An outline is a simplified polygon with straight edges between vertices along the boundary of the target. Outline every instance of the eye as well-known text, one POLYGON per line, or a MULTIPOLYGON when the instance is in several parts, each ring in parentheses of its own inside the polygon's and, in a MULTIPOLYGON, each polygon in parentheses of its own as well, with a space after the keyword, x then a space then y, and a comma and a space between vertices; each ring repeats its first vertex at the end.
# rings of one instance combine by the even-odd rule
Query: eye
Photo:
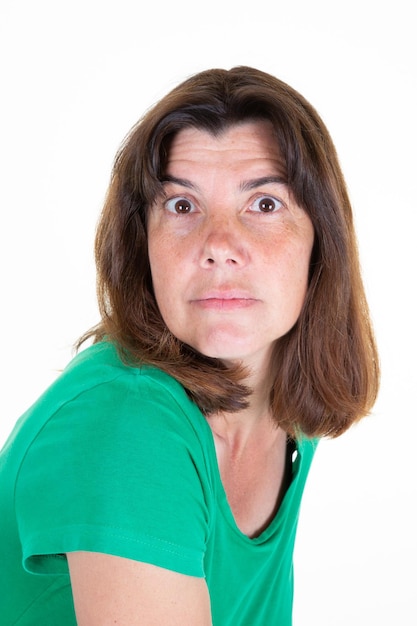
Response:
POLYGON ((180 214, 187 214, 192 212, 195 210, 195 206, 193 202, 186 198, 182 197, 175 197, 166 201, 165 206, 167 210, 173 213, 180 214))
POLYGON ((272 196, 261 196, 256 198, 254 202, 250 206, 250 210, 256 212, 268 213, 272 213, 277 211, 282 208, 283 204, 280 200, 272 196))

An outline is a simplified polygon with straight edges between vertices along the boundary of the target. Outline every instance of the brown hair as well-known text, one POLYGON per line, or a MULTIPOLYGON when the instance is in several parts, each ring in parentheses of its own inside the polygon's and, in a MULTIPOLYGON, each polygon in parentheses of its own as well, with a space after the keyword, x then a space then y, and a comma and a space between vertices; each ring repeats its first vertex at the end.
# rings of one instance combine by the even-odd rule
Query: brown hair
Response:
POLYGON ((338 436, 370 411, 377 394, 379 379, 378 359, 361 277, 350 203, 334 146, 327 130, 314 108, 297 92, 281 81, 263 72, 247 67, 236 67, 229 71, 217 69, 202 72, 183 82, 152 108, 131 131, 117 155, 105 205, 98 228, 95 251, 98 275, 98 296, 102 322, 82 338, 92 337, 97 341, 107 338, 115 342, 124 358, 133 365, 148 364, 156 366, 177 378, 204 413, 239 410, 247 405, 250 392, 242 383, 244 372, 240 367, 227 368, 220 360, 206 357, 181 342, 170 333, 162 319, 153 292, 147 248, 147 210, 160 192, 170 141, 179 130, 192 126, 217 134, 231 125, 247 120, 266 119, 273 124, 278 145, 286 165, 287 183, 296 201, 310 215, 315 231, 307 296, 298 323, 282 338, 277 340, 271 365, 274 381, 270 392, 271 409, 278 423, 290 434, 303 433, 308 436, 338 436))

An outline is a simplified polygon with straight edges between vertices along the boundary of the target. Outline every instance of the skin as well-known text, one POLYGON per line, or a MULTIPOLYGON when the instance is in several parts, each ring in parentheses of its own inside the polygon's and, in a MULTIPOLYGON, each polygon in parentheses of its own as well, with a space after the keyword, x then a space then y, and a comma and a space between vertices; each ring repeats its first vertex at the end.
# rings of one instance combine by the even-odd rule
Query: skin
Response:
POLYGON ((220 358, 227 363, 239 362, 248 368, 248 383, 253 390, 249 409, 237 413, 211 416, 208 420, 213 432, 221 476, 237 525, 248 536, 257 536, 270 521, 279 506, 284 465, 286 434, 272 424, 269 408, 269 364, 274 343, 291 329, 299 317, 307 289, 309 265, 314 238, 314 230, 309 216, 294 200, 285 181, 285 174, 279 149, 271 139, 274 130, 268 121, 234 125, 218 138, 202 130, 190 128, 179 132, 173 141, 166 169, 165 196, 157 199, 150 213, 148 228, 149 255, 155 294, 164 321, 173 334, 207 356, 220 358))
MULTIPOLYGON (((306 293, 310 257, 314 239, 313 225, 305 211, 295 203, 286 184, 279 151, 271 138, 273 130, 268 122, 252 122, 233 126, 217 138, 198 129, 183 129, 173 140, 166 170, 165 195, 157 199, 150 212, 148 225, 149 255, 155 294, 164 321, 173 334, 204 354, 230 363, 240 362, 248 369, 247 383, 253 388, 250 406, 240 413, 215 415, 208 418, 213 434, 220 474, 237 527, 250 538, 259 535, 273 518, 280 504, 286 447, 286 433, 273 425, 269 409, 268 367, 274 343, 292 328, 299 316, 306 293)), ((209 594, 204 580, 186 576, 147 564, 109 555, 78 552, 67 555, 78 623, 82 626, 103 626, 116 623, 147 626, 211 625, 209 594)))
POLYGON ((289 331, 298 318, 306 293, 309 262, 314 236, 312 224, 306 212, 293 201, 285 181, 279 151, 271 139, 272 129, 267 121, 234 126, 218 138, 200 130, 190 128, 180 132, 173 141, 166 170, 165 198, 159 198, 150 212, 148 230, 150 263, 156 299, 165 323, 174 335, 204 354, 227 362, 240 361, 259 378, 264 377, 275 341, 289 331))

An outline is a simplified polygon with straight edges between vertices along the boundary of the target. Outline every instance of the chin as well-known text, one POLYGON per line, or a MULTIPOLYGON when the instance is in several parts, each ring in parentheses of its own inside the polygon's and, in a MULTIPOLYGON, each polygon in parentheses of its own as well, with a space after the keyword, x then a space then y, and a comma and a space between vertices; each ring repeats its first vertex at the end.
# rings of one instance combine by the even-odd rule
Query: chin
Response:
POLYGON ((221 338, 220 340, 210 341, 189 342, 194 348, 202 354, 208 357, 221 359, 222 360, 238 360, 243 358, 245 354, 252 351, 241 343, 235 340, 221 338))
MULTIPOLYGON (((221 347, 213 346, 196 346, 195 349, 202 354, 210 358, 218 359, 224 363, 227 366, 256 362, 260 357, 265 356, 265 350, 248 349, 246 350, 242 349, 242 346, 231 346, 228 350, 226 345, 223 344, 221 347)), ((268 356, 270 353, 268 350, 268 356)))

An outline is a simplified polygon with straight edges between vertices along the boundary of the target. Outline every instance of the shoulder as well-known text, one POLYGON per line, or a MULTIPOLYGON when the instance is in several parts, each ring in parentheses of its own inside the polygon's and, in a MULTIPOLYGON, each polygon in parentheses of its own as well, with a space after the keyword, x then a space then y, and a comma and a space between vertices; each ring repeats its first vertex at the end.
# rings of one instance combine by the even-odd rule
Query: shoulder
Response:
POLYGON ((313 457, 319 444, 320 440, 319 438, 314 438, 308 437, 301 435, 297 438, 296 445, 296 449, 302 454, 303 454, 309 458, 313 457))
POLYGON ((131 366, 122 360, 114 344, 107 342, 100 342, 79 353, 69 364, 58 378, 32 407, 33 412, 41 412, 44 418, 72 407, 76 411, 80 411, 81 407, 87 408, 91 419, 96 412, 99 416, 126 413, 126 417, 137 411, 159 407, 158 414, 162 413, 164 408, 174 413, 200 413, 194 403, 190 400, 183 387, 172 377, 156 368, 147 366, 131 366))
POLYGON ((151 441, 160 446, 165 442, 175 451, 174 442, 181 440, 187 448, 206 449, 209 428, 205 419, 197 407, 190 399, 183 388, 175 379, 154 367, 132 367, 123 362, 113 344, 102 342, 85 349, 72 360, 58 378, 21 418, 12 437, 15 454, 19 449, 26 458, 28 449, 48 450, 71 449, 79 455, 105 454, 106 450, 118 450, 121 454, 136 445, 151 441))
POLYGON ((14 442, 14 457, 19 465, 19 485, 23 488, 27 482, 26 492, 32 488, 36 477, 45 484, 59 476, 65 479, 66 485, 73 483, 74 492, 86 491, 86 500, 92 486, 97 495, 103 482, 114 493, 124 484, 144 485, 144 476, 160 476, 165 467, 171 467, 175 476, 191 476, 190 467, 205 467, 209 449, 208 426, 204 417, 176 380, 155 368, 145 367, 130 367, 121 360, 115 347, 109 343, 100 343, 85 350, 75 357, 57 380, 24 416, 14 442))
POLYGON ((320 440, 317 438, 309 438, 301 434, 296 440, 295 449, 293 453, 293 461, 292 465, 293 471, 294 481, 297 486, 296 492, 297 490, 301 496, 304 489, 307 478, 309 474, 315 453, 320 440))
POLYGON ((103 341, 87 348, 78 354, 69 364, 57 381, 56 390, 67 389, 67 395, 76 395, 102 386, 104 390, 110 386, 115 391, 122 387, 130 388, 132 393, 136 391, 143 394, 147 391, 159 390, 168 394, 175 398, 178 402, 187 404, 187 396, 183 388, 174 378, 154 367, 143 365, 129 364, 127 360, 122 359, 116 346, 112 343, 103 341))
POLYGON ((190 399, 182 385, 169 375, 155 367, 130 365, 122 360, 115 346, 107 342, 103 342, 88 348, 77 356, 70 364, 58 382, 55 392, 58 402, 62 403, 62 409, 65 410, 65 404, 70 404, 67 408, 88 413, 89 421, 106 421, 110 428, 113 423, 121 428, 123 423, 145 428, 149 422, 153 428, 172 426, 175 430, 191 425, 195 428, 205 431, 207 427, 206 421, 196 405, 190 399))
POLYGON ((201 572, 201 558, 207 533, 208 507, 213 500, 207 425, 204 418, 176 381, 157 369, 129 367, 120 359, 113 345, 102 343, 87 349, 76 357, 28 415, 20 435, 21 461, 16 482, 16 505, 25 542, 25 553, 33 568, 49 566, 33 563, 36 554, 57 554, 80 550, 113 554, 151 563, 186 573, 201 572), (181 510, 176 509, 181 497, 181 510))

